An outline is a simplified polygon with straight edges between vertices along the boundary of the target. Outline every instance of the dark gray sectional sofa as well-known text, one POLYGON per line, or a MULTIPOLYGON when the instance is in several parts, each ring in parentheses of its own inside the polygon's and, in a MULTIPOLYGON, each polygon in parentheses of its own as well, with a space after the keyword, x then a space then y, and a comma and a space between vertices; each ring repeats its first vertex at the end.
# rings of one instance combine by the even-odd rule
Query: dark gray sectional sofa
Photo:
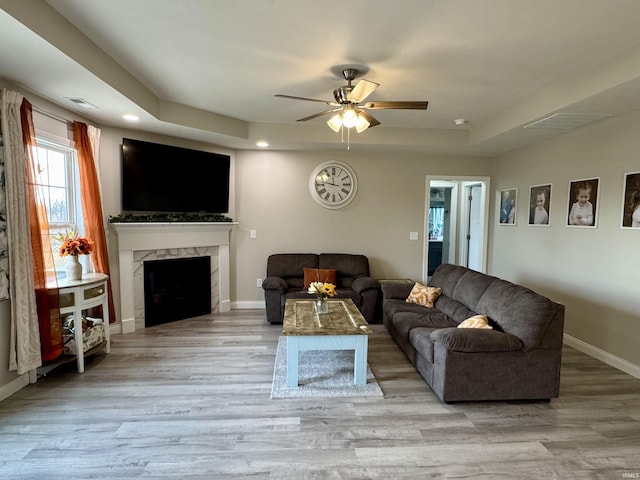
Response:
POLYGON ((559 396, 560 366, 563 337, 564 306, 521 286, 459 266, 445 264, 438 266, 428 285, 440 288, 442 292, 432 308, 405 302, 414 284, 386 283, 382 284, 384 325, 438 397, 445 402, 497 400, 524 400, 541 399, 548 400, 559 396), (476 314, 486 314, 493 329, 457 328, 458 324, 476 314))

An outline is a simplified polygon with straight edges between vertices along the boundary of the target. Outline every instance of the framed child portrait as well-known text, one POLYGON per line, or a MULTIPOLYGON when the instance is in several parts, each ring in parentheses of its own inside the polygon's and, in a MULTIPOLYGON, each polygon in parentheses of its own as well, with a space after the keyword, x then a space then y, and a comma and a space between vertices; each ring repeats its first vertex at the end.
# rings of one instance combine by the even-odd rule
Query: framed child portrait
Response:
POLYGON ((529 220, 528 224, 534 226, 550 226, 550 208, 552 184, 531 186, 529 194, 529 220))
POLYGON ((498 208, 499 210, 499 224, 504 225, 516 225, 517 188, 509 188, 505 189, 499 190, 499 198, 498 196, 499 204, 498 208))
POLYGON ((571 181, 569 185, 568 203, 567 226, 574 227, 589 227, 593 228, 597 227, 598 200, 599 186, 599 178, 586 179, 571 181))
POLYGON ((622 228, 640 229, 640 172, 634 172, 630 173, 626 173, 624 177, 623 194, 622 223, 622 228))

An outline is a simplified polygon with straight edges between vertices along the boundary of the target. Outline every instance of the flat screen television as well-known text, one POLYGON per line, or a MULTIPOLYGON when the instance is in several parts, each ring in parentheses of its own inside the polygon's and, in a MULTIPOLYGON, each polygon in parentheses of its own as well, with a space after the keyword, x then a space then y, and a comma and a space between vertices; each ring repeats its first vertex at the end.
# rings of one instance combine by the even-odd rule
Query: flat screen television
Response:
POLYGON ((133 213, 191 213, 224 214, 229 212, 229 201, 230 157, 226 155, 123 138, 122 147, 122 211, 133 213))

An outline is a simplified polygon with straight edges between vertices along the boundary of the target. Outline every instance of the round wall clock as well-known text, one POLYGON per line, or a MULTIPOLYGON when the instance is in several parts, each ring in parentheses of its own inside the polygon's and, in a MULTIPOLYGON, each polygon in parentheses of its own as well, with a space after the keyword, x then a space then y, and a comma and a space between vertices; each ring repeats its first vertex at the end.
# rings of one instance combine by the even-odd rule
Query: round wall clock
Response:
POLYGON ((309 180, 309 188, 311 196, 314 200, 325 208, 334 209, 342 208, 347 205, 354 199, 357 189, 357 180, 354 171, 346 164, 339 161, 331 160, 318 165, 313 171, 309 180))

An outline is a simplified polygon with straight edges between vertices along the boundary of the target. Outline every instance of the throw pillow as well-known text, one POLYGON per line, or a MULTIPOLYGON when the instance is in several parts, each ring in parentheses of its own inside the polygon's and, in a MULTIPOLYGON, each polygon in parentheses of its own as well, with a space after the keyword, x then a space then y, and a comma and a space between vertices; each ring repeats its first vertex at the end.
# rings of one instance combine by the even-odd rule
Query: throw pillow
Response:
POLYGON ((493 329, 488 323, 488 319, 486 315, 475 315, 465 320, 458 325, 457 328, 472 328, 493 329))
POLYGON ((437 287, 431 287, 422 285, 416 282, 406 300, 407 303, 413 303, 432 308, 434 307, 434 303, 441 293, 441 288, 437 287))
POLYGON ((317 282, 330 283, 336 285, 336 278, 337 274, 335 269, 324 269, 308 268, 304 268, 304 288, 308 289, 310 284, 313 282, 317 282))

